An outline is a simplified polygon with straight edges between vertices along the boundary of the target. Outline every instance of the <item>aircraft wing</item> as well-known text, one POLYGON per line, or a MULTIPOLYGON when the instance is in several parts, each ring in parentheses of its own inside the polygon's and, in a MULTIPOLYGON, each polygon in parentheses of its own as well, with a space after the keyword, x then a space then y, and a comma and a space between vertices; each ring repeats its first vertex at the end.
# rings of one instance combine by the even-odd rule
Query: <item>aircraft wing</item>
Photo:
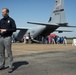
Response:
POLYGON ((56 26, 60 26, 58 24, 54 23, 46 23, 34 22, 28 22, 26 23, 33 24, 39 25, 50 26, 50 25, 53 26, 51 25, 56 26))
POLYGON ((52 26, 65 27, 69 27, 76 28, 76 26, 71 26, 67 25, 67 23, 58 24, 54 23, 46 23, 34 22, 28 22, 26 23, 33 24, 39 25, 50 26, 51 25, 52 26))
POLYGON ((67 32, 71 32, 73 31, 65 30, 56 30, 54 31, 60 33, 67 32))

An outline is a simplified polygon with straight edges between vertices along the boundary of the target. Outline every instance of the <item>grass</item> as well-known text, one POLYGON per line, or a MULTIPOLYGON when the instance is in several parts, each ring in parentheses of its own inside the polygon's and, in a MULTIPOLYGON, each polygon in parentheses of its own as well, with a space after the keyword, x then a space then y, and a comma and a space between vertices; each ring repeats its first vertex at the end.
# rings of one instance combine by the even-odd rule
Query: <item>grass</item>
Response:
POLYGON ((67 39, 68 44, 72 44, 73 39, 67 39))

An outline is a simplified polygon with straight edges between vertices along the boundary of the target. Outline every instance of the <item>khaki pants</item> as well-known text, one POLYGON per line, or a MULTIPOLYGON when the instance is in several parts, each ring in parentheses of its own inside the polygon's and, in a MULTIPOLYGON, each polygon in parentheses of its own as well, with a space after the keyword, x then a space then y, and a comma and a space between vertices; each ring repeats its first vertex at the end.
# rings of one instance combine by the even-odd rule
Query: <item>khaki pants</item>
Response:
POLYGON ((6 66, 5 65, 5 51, 6 49, 9 61, 9 68, 11 68, 13 64, 13 60, 11 47, 12 43, 11 42, 11 37, 0 37, 0 67, 6 66))

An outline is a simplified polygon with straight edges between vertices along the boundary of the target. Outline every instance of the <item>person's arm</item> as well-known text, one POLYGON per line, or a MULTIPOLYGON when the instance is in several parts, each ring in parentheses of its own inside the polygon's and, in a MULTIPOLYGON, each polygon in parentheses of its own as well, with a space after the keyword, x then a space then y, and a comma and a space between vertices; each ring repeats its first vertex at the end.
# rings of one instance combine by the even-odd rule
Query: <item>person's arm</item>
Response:
POLYGON ((15 32, 16 30, 16 25, 14 20, 11 20, 11 28, 6 30, 6 32, 15 32))
POLYGON ((0 35, 1 33, 1 19, 0 21, 0 35))

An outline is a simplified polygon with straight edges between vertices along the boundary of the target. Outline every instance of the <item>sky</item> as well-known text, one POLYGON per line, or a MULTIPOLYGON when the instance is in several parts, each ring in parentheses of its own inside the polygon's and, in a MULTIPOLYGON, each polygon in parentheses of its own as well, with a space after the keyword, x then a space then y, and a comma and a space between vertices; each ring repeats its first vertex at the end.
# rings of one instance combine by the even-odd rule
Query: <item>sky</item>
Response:
MULTIPOLYGON (((47 23, 49 19, 50 15, 51 16, 54 6, 55 0, 0 0, 0 18, 2 18, 1 12, 2 8, 8 8, 10 11, 10 16, 15 20, 17 27, 31 28, 36 26, 38 25, 33 25, 27 24, 28 21, 43 22, 47 23)), ((64 0, 65 2, 65 7, 66 21, 70 24, 68 25, 76 26, 76 8, 75 10, 76 4, 76 0, 64 0)), ((76 28, 58 28, 59 30, 63 29, 64 30, 70 30, 74 32, 68 33, 59 33, 61 34, 57 33, 56 34, 60 36, 61 36, 76 37, 76 28)))

